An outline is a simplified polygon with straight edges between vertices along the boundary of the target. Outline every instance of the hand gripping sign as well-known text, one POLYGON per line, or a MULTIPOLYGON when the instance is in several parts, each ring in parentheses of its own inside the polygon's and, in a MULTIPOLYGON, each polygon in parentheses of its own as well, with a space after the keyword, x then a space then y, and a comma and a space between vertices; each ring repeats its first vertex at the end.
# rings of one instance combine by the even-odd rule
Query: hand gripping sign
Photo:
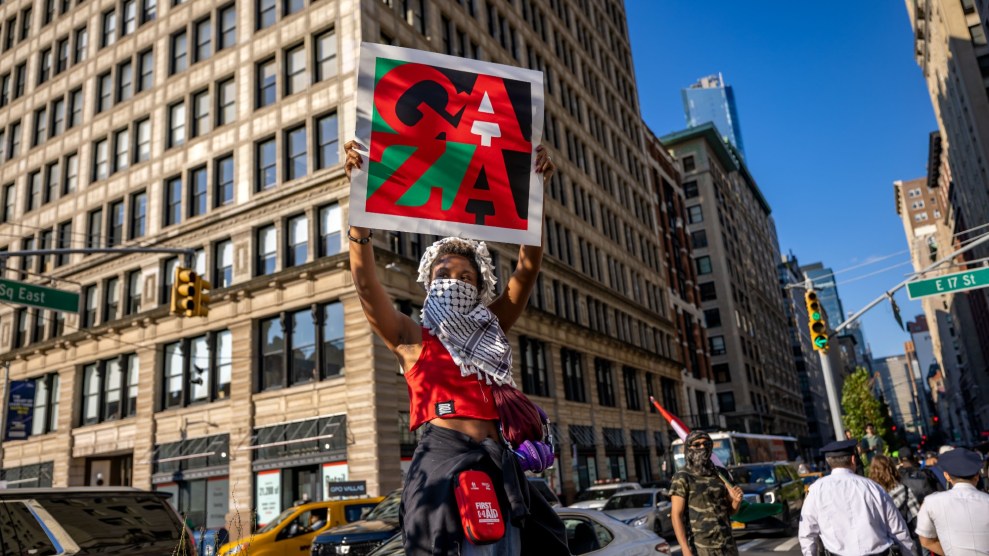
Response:
POLYGON ((378 44, 362 43, 358 81, 356 135, 369 162, 352 174, 349 223, 366 227, 534 245, 541 245, 542 197, 542 175, 534 172, 535 148, 541 141, 543 115, 542 72, 378 44))

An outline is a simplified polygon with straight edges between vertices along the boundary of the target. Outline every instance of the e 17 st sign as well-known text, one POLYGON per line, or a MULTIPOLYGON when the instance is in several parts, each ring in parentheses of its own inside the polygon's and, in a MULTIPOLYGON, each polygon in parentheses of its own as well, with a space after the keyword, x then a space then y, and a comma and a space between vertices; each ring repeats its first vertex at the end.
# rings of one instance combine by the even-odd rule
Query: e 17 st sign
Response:
POLYGON ((536 145, 541 141, 543 112, 542 73, 530 70, 384 45, 363 43, 358 82, 357 140, 367 147, 368 164, 352 176, 350 223, 367 227, 538 245, 541 241, 542 179, 533 169, 536 145))
POLYGON ((907 283, 907 290, 910 300, 928 296, 975 289, 989 286, 989 268, 982 268, 923 280, 919 280, 907 283))

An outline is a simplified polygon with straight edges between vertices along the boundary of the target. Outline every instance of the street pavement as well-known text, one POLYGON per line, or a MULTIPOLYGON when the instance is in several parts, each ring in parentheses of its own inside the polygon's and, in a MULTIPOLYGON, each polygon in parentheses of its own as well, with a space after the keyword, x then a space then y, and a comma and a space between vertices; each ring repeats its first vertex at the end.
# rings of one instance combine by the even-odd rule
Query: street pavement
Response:
MULTIPOLYGON (((788 537, 762 537, 748 536, 736 537, 736 542, 738 546, 740 553, 753 556, 780 556, 784 555, 795 556, 800 556, 800 551, 799 540, 795 535, 788 537)), ((680 546, 671 546, 671 554, 681 554, 680 546)))

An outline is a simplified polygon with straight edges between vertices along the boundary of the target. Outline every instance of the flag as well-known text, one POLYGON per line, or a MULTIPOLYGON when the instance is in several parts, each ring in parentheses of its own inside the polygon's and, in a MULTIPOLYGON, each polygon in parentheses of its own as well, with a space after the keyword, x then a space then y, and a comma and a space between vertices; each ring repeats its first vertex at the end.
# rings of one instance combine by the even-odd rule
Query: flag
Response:
MULTIPOLYGON (((686 438, 690 432, 690 429, 678 418, 670 413, 657 402, 654 397, 650 396, 649 399, 652 404, 667 421, 682 441, 686 442, 686 438)), ((725 467, 718 456, 712 451, 711 461, 718 467, 725 467)))

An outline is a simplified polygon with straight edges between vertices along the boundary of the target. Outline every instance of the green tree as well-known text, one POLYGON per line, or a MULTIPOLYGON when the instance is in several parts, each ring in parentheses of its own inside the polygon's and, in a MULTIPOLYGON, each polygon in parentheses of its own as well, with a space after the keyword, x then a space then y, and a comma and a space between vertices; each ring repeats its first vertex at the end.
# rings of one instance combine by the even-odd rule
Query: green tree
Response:
POLYGON ((880 400, 873 393, 871 378, 866 368, 858 367, 856 371, 846 378, 844 382, 841 401, 843 416, 842 420, 845 430, 850 431, 853 437, 860 440, 865 434, 865 426, 870 423, 875 425, 879 436, 885 437, 889 431, 888 422, 880 400))

